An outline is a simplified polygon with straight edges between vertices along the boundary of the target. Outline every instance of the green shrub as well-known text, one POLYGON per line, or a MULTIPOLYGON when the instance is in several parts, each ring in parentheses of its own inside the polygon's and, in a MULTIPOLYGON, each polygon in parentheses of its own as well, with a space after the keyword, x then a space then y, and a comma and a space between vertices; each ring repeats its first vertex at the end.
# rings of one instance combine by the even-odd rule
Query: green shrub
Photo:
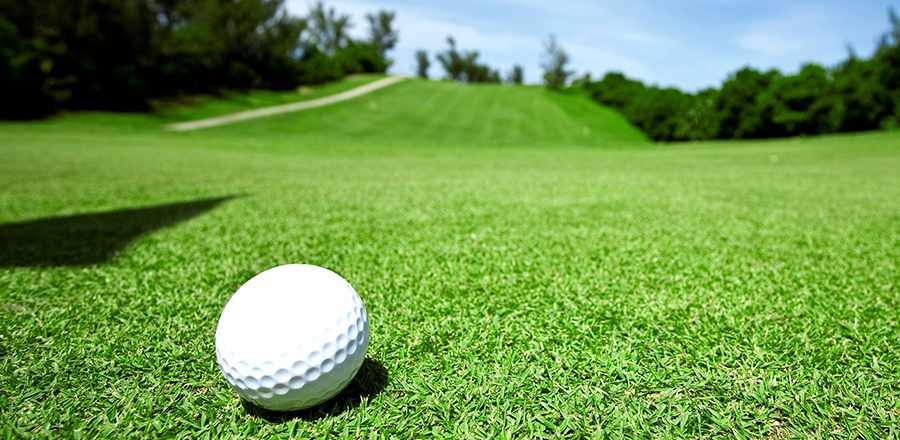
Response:
POLYGON ((380 55, 379 49, 375 44, 369 43, 364 43, 352 42, 345 47, 338 50, 335 55, 343 73, 347 74, 366 73, 384 73, 389 66, 387 60, 380 55))

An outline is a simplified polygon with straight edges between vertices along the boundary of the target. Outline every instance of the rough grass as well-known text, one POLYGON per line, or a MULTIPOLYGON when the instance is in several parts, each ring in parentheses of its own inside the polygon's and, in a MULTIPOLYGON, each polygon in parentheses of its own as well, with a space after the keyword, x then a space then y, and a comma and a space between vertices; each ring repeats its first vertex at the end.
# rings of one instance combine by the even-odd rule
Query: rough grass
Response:
POLYGON ((337 106, 189 134, 164 133, 140 116, 78 115, 43 123, 0 125, 0 423, 0 436, 127 437, 467 437, 897 437, 900 424, 900 287, 900 133, 888 133, 765 142, 651 146, 618 119, 583 120, 576 103, 533 89, 460 87, 451 84, 410 82, 337 106), (245 408, 220 376, 215 363, 213 334, 220 309, 238 285, 259 271, 286 262, 316 263, 341 273, 361 292, 372 321, 369 361, 360 378, 343 395, 315 410, 280 417, 245 408))

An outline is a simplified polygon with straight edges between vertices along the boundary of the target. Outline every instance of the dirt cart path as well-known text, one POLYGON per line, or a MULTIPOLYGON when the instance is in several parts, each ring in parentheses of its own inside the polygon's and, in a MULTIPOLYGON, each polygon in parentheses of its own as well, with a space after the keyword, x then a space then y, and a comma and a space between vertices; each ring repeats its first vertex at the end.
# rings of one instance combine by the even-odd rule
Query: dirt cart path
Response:
POLYGON ((391 76, 341 93, 311 100, 267 107, 199 120, 177 123, 167 125, 166 129, 172 131, 188 131, 225 125, 253 119, 325 106, 355 98, 389 86, 402 81, 407 78, 400 76, 391 76))

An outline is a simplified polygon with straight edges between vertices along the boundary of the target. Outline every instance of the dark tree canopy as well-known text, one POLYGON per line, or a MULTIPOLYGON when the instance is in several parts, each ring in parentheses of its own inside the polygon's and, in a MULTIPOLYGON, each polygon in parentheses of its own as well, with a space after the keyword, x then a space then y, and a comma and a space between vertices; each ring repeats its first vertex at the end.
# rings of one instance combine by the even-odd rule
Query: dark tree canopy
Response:
POLYGON ((431 65, 431 62, 429 57, 427 51, 421 49, 416 51, 415 55, 416 61, 416 66, 417 76, 423 79, 429 79, 429 69, 431 65))
POLYGON ((512 67, 507 77, 507 83, 513 84, 520 85, 524 83, 524 69, 521 65, 517 64, 512 67))
POLYGON ((50 0, 36 1, 0 0, 0 92, 4 97, 0 106, 0 118, 30 118, 43 116, 60 109, 145 110, 151 99, 187 93, 215 93, 224 89, 289 89, 301 84, 329 81, 350 73, 384 72, 390 64, 384 53, 396 43, 396 34, 390 26, 394 13, 378 12, 378 41, 355 41, 348 36, 349 18, 320 3, 315 4, 307 17, 290 16, 284 8, 284 0, 50 0))

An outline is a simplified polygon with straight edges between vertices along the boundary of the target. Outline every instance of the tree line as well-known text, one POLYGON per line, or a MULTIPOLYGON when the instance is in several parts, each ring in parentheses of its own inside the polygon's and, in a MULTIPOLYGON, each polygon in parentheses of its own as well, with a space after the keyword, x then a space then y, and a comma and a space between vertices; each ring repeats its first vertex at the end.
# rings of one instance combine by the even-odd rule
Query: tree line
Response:
MULTIPOLYGON (((448 36, 446 40, 449 48, 436 54, 435 58, 445 72, 444 79, 450 80, 462 83, 497 83, 506 82, 512 84, 522 84, 524 80, 524 69, 521 65, 515 64, 504 79, 500 71, 480 61, 480 54, 477 50, 459 49, 454 36, 448 36)), ((427 51, 420 49, 415 54, 417 76, 423 79, 429 79, 429 70, 432 63, 427 51)))
POLYGON ((284 0, 44 0, 40 1, 0 0, 0 82, 4 98, 0 103, 0 117, 10 119, 41 117, 65 109, 146 110, 153 99, 189 93, 215 93, 225 89, 263 88, 281 90, 338 79, 348 74, 385 72, 392 62, 386 54, 397 44, 398 34, 394 27, 394 12, 381 10, 366 16, 368 38, 352 39, 347 32, 355 25, 350 18, 319 2, 313 5, 305 16, 292 16, 284 9, 284 0))
POLYGON ((874 54, 868 58, 861 58, 851 49, 847 59, 836 66, 828 68, 815 64, 805 64, 797 73, 787 74, 774 70, 761 70, 745 67, 731 74, 719 87, 688 93, 676 89, 648 85, 617 72, 607 73, 600 81, 591 81, 589 77, 573 82, 573 88, 586 90, 595 101, 619 110, 633 124, 655 141, 669 141, 764 138, 860 131, 899 127, 900 123, 900 19, 892 9, 889 14, 891 30, 883 35, 874 54))
MULTIPOLYGON (((524 68, 519 64, 514 64, 504 78, 498 69, 494 69, 479 61, 480 53, 476 50, 459 50, 454 36, 447 36, 448 49, 440 52, 435 57, 445 72, 444 79, 464 83, 505 83, 519 85, 524 84, 524 68)), ((544 83, 549 89, 558 91, 565 87, 573 72, 566 69, 570 60, 569 56, 559 44, 555 36, 551 34, 544 43, 541 66, 544 71, 543 76, 544 83)), ((429 79, 429 70, 432 63, 426 50, 420 49, 415 54, 417 76, 423 79, 429 79)))
MULTIPOLYGON (((385 72, 393 61, 387 55, 398 41, 394 12, 382 10, 366 15, 367 37, 355 40, 347 33, 355 24, 346 16, 318 1, 303 17, 288 14, 282 0, 46 0, 39 2, 0 0, 0 93, 0 119, 36 118, 67 109, 147 110, 154 99, 184 94, 216 93, 222 90, 258 88, 282 90, 339 79, 347 74, 385 72)), ((900 126, 900 18, 890 9, 891 30, 883 35, 874 54, 864 59, 851 50, 846 60, 831 68, 809 63, 793 74, 744 67, 730 75, 720 86, 691 93, 648 84, 613 71, 594 82, 588 74, 570 83, 569 57, 552 34, 545 42, 542 60, 543 82, 550 90, 583 90, 597 102, 616 109, 654 141, 761 138, 859 131, 900 126)), ((478 50, 460 49, 452 36, 447 38, 447 48, 433 56, 448 80, 466 83, 524 83, 524 69, 518 64, 505 74, 481 61, 478 50)), ((415 53, 417 75, 428 78, 432 60, 425 50, 415 53)))

